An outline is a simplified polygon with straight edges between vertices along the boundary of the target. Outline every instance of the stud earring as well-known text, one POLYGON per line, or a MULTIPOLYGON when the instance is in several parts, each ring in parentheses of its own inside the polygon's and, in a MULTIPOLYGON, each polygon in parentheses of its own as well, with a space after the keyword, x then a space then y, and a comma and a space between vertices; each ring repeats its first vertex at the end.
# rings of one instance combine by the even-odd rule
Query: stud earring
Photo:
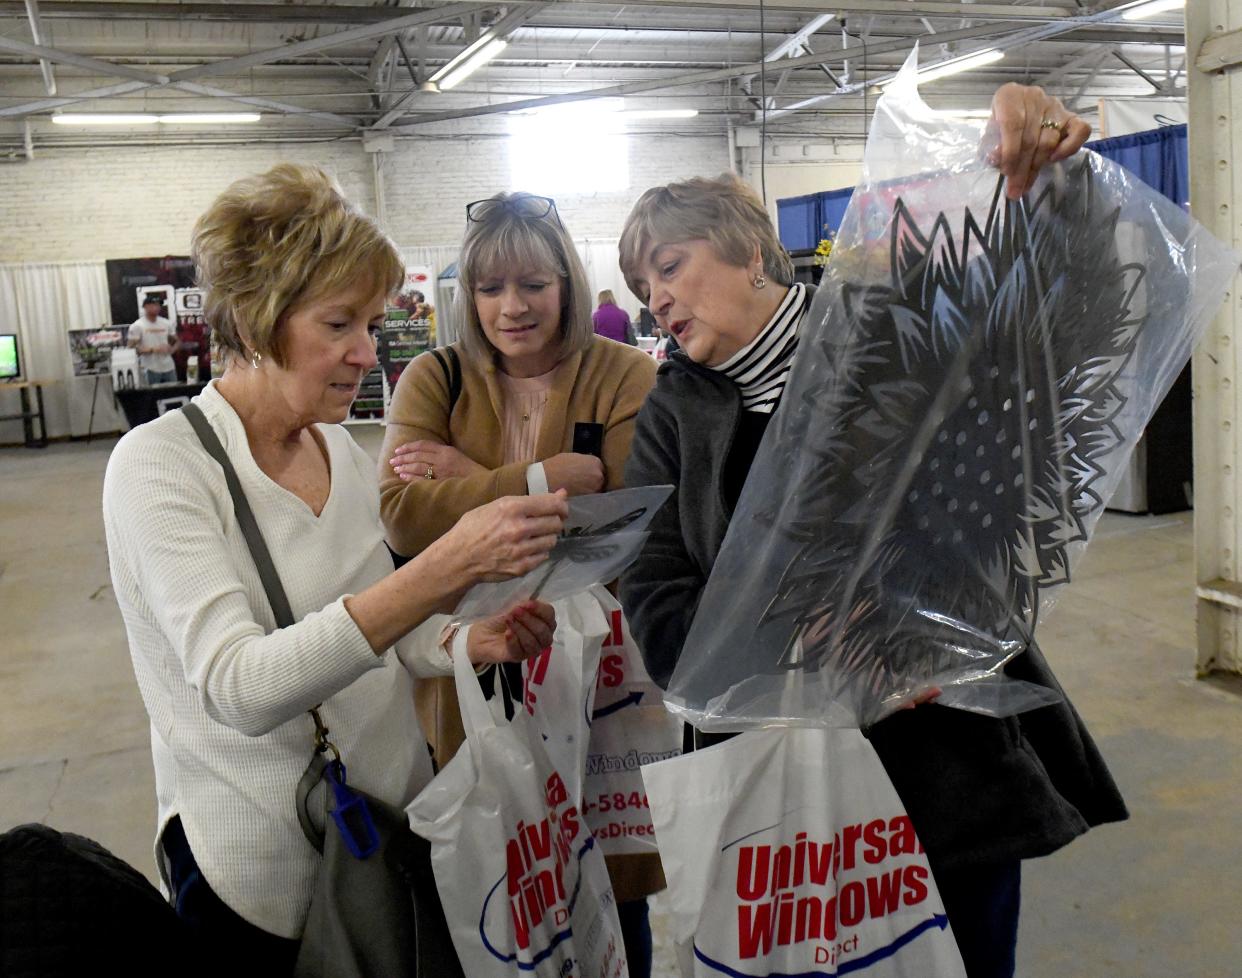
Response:
POLYGON ((761 273, 757 273, 752 283, 755 289, 760 290, 765 289, 767 282, 767 278, 761 273))
POLYGON ((261 361, 262 361, 262 355, 256 350, 252 352, 250 360, 251 365, 253 369, 258 369, 261 361))

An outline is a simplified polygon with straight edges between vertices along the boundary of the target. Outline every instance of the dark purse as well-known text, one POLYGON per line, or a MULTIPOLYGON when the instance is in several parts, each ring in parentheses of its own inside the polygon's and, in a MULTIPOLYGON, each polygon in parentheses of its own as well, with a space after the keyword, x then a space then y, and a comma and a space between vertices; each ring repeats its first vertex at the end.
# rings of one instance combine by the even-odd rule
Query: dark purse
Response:
MULTIPOLYGON (((417 976, 454 978, 462 974, 435 884, 428 842, 410 831, 404 811, 348 785, 346 768, 316 707, 309 712, 315 724, 313 756, 296 789, 297 815, 307 839, 323 856, 294 972, 298 978, 371 978, 375 976, 417 976)), ((234 469, 213 429, 198 407, 191 403, 181 409, 207 451, 223 468, 239 524, 261 578, 279 628, 294 624, 287 597, 234 469)))

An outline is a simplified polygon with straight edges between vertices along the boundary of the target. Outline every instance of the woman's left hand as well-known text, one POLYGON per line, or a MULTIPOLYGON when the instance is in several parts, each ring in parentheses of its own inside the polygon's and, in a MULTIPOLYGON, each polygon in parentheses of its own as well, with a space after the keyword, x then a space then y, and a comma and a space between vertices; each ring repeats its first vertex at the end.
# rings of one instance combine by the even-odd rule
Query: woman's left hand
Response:
POLYGON ((1076 115, 1066 110, 1059 99, 1049 95, 1038 87, 1008 83, 997 91, 992 102, 992 122, 999 129, 1000 144, 991 161, 1007 179, 1007 196, 1014 201, 1024 195, 1033 185, 1040 170, 1046 165, 1064 160, 1079 150, 1090 136, 1091 127, 1076 115))
POLYGON ((389 463, 396 474, 405 481, 416 479, 441 479, 465 476, 485 471, 485 467, 477 463, 453 447, 426 440, 421 440, 404 444, 395 449, 389 463))
POLYGON ((551 605, 537 601, 529 601, 516 606, 505 613, 472 625, 467 636, 467 655, 475 666, 501 662, 519 662, 538 654, 551 645, 556 626, 555 612, 551 605))

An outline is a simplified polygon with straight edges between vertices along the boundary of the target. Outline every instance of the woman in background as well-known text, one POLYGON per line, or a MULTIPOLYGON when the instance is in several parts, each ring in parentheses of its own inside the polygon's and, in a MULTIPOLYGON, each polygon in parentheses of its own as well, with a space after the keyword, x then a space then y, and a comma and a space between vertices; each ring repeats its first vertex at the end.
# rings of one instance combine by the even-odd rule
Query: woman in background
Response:
POLYGON ((591 317, 595 334, 619 342, 634 346, 636 342, 633 325, 627 313, 616 305, 614 294, 611 290, 601 290, 598 295, 598 306, 591 317))

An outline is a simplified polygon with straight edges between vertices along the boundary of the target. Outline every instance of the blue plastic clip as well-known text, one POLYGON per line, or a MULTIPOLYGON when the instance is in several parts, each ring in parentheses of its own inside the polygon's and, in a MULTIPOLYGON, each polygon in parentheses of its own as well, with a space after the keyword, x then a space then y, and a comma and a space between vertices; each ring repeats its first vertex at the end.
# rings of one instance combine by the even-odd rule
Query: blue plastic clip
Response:
POLYGON ((365 798, 356 793, 348 786, 345 765, 339 760, 332 760, 326 767, 326 776, 334 795, 335 806, 331 814, 349 852, 356 858, 364 860, 379 849, 379 837, 365 798))

